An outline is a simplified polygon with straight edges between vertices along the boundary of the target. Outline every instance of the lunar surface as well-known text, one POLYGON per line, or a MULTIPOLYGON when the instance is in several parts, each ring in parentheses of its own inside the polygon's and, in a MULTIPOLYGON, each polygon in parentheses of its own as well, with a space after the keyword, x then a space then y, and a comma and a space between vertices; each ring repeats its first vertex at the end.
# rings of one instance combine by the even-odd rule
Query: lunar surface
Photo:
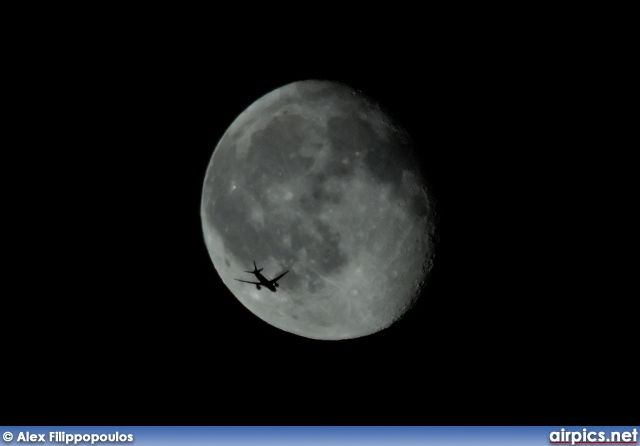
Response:
POLYGON ((398 320, 414 305, 427 281, 434 259, 435 214, 433 193, 428 186, 411 137, 373 99, 341 83, 310 80, 288 84, 259 98, 235 119, 217 145, 206 172, 202 194, 201 213, 204 239, 215 269, 226 286, 247 309, 270 325, 293 334, 313 339, 336 340, 361 337, 383 330, 398 320), (257 281, 254 276, 243 271, 253 270, 253 259, 269 280, 288 270, 275 293, 234 279, 257 281))

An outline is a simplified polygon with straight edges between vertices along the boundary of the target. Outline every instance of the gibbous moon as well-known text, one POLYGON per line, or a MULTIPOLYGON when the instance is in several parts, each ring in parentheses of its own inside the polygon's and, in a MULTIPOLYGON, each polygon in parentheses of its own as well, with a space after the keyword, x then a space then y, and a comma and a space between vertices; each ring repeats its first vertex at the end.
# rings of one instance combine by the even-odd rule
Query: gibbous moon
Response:
POLYGON ((433 265, 435 225, 434 197, 428 186, 411 137, 372 99, 342 83, 308 80, 285 85, 258 99, 237 117, 224 134, 214 151, 205 175, 201 205, 204 240, 214 266, 223 282, 241 303, 255 315, 274 327, 307 338, 329 340, 357 338, 383 330, 402 317, 418 299, 433 265), (287 270, 275 293, 233 279, 256 281, 255 277, 243 271, 253 270, 253 259, 268 280, 287 270))

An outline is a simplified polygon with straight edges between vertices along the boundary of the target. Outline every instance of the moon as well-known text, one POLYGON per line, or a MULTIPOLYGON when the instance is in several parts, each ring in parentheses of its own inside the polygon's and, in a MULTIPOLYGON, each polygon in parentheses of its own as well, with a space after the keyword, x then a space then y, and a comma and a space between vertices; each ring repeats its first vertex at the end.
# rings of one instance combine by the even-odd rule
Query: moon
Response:
POLYGON ((436 218, 435 197, 428 183, 415 143, 399 123, 372 98, 342 83, 322 80, 305 80, 284 85, 257 99, 233 121, 216 146, 205 174, 201 203, 201 217, 204 240, 215 270, 226 286, 241 303, 256 316, 274 327, 296 335, 318 340, 341 340, 367 336, 387 328, 400 319, 418 301, 432 269, 435 253, 436 218), (257 280, 245 270, 253 270, 253 260, 268 280, 289 269, 275 293, 233 279, 257 280))

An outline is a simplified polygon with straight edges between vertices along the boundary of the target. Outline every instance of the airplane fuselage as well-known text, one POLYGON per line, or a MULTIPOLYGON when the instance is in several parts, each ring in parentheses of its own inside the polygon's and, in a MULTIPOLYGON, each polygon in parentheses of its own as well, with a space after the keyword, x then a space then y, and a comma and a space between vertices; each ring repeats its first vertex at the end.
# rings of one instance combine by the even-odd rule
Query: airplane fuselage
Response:
POLYGON ((253 273, 259 281, 261 285, 273 292, 276 292, 276 287, 271 283, 259 272, 253 272, 253 273))
POLYGON ((267 284, 268 282, 268 280, 259 272, 255 272, 253 273, 259 281, 263 284, 267 284))

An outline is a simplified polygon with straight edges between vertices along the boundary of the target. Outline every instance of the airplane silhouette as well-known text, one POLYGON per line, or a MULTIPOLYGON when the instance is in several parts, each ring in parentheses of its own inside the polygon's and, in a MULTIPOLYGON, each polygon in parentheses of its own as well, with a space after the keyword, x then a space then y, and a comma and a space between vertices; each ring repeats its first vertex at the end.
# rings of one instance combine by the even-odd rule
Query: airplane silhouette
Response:
POLYGON ((268 289, 273 292, 276 292, 279 285, 277 281, 290 271, 287 270, 283 273, 272 280, 268 280, 260 273, 264 268, 258 269, 254 260, 253 262, 254 266, 254 271, 244 271, 255 275, 259 282, 255 282, 247 281, 239 279, 233 279, 242 282, 256 285, 256 289, 260 290, 262 286, 266 287, 268 289))

